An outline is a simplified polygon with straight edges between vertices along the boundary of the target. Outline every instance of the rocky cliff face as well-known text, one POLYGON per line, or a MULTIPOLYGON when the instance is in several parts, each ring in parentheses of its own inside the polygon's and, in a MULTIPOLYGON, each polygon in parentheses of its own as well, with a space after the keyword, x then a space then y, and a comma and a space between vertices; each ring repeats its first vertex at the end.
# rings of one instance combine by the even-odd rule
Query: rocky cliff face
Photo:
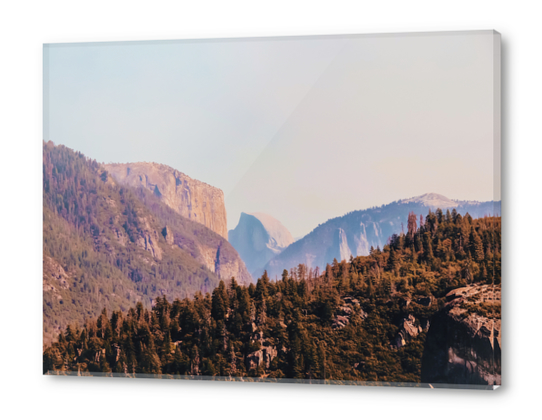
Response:
POLYGON ((264 267, 271 277, 280 276, 284 269, 288 270, 303 262, 307 267, 324 269, 327 263, 332 263, 335 258, 339 261, 348 260, 351 255, 355 257, 369 255, 371 247, 382 249, 392 235, 400 233, 407 230, 408 213, 412 211, 419 215, 427 216, 429 210, 435 211, 438 207, 444 210, 455 208, 462 216, 468 212, 473 218, 482 217, 486 215, 500 215, 500 202, 489 202, 455 201, 438 194, 431 193, 420 196, 395 202, 381 207, 351 212, 343 216, 329 220, 315 229, 311 233, 290 245, 274 258, 264 267))
MULTIPOLYGON (((205 268, 217 275, 219 279, 227 281, 234 277, 240 284, 248 284, 252 282, 252 278, 240 256, 231 244, 221 236, 201 224, 187 218, 179 217, 177 212, 163 202, 161 198, 152 193, 145 187, 139 186, 133 190, 141 201, 161 223, 164 227, 158 230, 167 244, 173 249, 179 248, 189 253, 191 257, 203 264, 205 268)), ((156 236, 156 231, 150 231, 149 241, 145 236, 146 242, 141 243, 153 247, 152 239, 156 236)), ((154 250, 153 256, 157 258, 154 250)), ((142 222, 139 226, 145 226, 142 222)))
POLYGON ((200 257, 197 259, 203 262, 207 269, 218 275, 219 278, 227 282, 234 276, 237 282, 244 285, 248 285, 252 282, 252 278, 243 262, 232 247, 227 241, 220 240, 214 243, 197 244, 200 257))
POLYGON ((114 164, 107 164, 103 165, 117 182, 134 187, 143 186, 157 196, 166 204, 182 216, 202 224, 227 239, 227 220, 223 192, 219 189, 197 180, 193 179, 182 173, 166 165, 154 163, 138 162, 140 163, 114 164))
POLYGON ((448 293, 446 306, 433 317, 427 336, 422 360, 421 375, 421 381, 427 383, 466 384, 479 385, 501 385, 501 318, 500 314, 501 300, 501 286, 481 285, 474 285, 457 289, 448 293))
POLYGON ((288 230, 277 220, 270 216, 262 213, 251 213, 253 214, 242 213, 237 227, 233 230, 229 230, 229 241, 234 247, 240 255, 254 279, 262 275, 264 266, 274 257, 294 241, 292 236, 288 230))
POLYGON ((148 219, 145 217, 138 217, 138 223, 140 227, 140 232, 135 242, 137 246, 149 252, 155 259, 160 260, 162 259, 162 250, 158 244, 159 240, 159 236, 157 230, 153 229, 150 225, 148 219))

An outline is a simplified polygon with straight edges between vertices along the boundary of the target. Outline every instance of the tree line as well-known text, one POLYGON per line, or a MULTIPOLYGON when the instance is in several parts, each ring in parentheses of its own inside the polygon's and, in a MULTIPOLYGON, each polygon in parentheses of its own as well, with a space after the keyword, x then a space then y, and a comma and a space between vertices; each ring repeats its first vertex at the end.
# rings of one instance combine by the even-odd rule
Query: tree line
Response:
POLYGON ((425 330, 400 346, 395 345, 403 320, 411 314, 419 325, 425 325, 444 303, 446 293, 455 288, 474 283, 500 284, 500 217, 471 218, 454 212, 437 210, 423 217, 410 213, 406 233, 393 235, 383 249, 371 249, 370 254, 328 264, 322 271, 309 269, 303 264, 283 273, 281 279, 273 281, 265 274, 250 286, 239 285, 234 278, 220 283, 211 293, 197 292, 190 298, 168 300, 166 296, 158 297, 150 308, 140 302, 126 311, 104 311, 96 318, 86 321, 83 326, 71 325, 63 331, 56 342, 44 351, 44 371, 99 372, 127 375, 152 374, 235 377, 283 378, 368 381, 419 382, 425 330))

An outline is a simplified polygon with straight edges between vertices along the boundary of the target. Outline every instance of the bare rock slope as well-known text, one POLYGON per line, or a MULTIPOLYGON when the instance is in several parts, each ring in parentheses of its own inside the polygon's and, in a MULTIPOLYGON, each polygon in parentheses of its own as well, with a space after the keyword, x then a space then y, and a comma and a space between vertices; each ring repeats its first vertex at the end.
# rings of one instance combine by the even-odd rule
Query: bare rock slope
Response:
POLYGON ((422 382, 429 383, 463 384, 480 385, 501 385, 501 316, 500 312, 501 304, 501 286, 483 285, 472 285, 454 290, 448 293, 446 306, 433 317, 427 336, 422 360, 421 375, 422 382))
POLYGON ((103 165, 117 182, 134 187, 142 186, 149 190, 180 215, 189 219, 200 223, 227 239, 227 222, 224 195, 222 190, 190 177, 166 165, 154 163, 138 162, 139 163, 109 164, 103 165))

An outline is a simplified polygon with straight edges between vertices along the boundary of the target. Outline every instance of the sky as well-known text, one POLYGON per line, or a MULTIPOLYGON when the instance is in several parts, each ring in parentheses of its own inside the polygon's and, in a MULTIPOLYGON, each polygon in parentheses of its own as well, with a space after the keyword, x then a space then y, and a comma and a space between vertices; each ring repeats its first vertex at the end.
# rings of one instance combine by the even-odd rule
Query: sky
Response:
POLYGON ((295 237, 303 236, 328 219, 353 211, 431 192, 442 194, 453 199, 486 201, 500 198, 499 148, 494 146, 499 124, 495 106, 499 95, 495 70, 495 34, 491 31, 391 35, 313 37, 58 44, 44 44, 44 140, 66 145, 104 163, 145 161, 162 163, 224 191, 229 229, 236 228, 241 213, 264 212, 281 221, 295 237))

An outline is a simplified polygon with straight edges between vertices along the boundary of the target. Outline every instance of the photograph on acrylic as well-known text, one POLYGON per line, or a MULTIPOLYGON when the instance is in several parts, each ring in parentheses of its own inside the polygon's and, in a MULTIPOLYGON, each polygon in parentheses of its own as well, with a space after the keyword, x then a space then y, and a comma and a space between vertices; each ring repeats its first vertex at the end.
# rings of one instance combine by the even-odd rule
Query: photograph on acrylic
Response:
POLYGON ((45 44, 43 50, 44 102, 43 151, 43 374, 60 375, 259 382, 493 389, 501 385, 501 208, 500 185, 500 34, 489 31, 45 44))

